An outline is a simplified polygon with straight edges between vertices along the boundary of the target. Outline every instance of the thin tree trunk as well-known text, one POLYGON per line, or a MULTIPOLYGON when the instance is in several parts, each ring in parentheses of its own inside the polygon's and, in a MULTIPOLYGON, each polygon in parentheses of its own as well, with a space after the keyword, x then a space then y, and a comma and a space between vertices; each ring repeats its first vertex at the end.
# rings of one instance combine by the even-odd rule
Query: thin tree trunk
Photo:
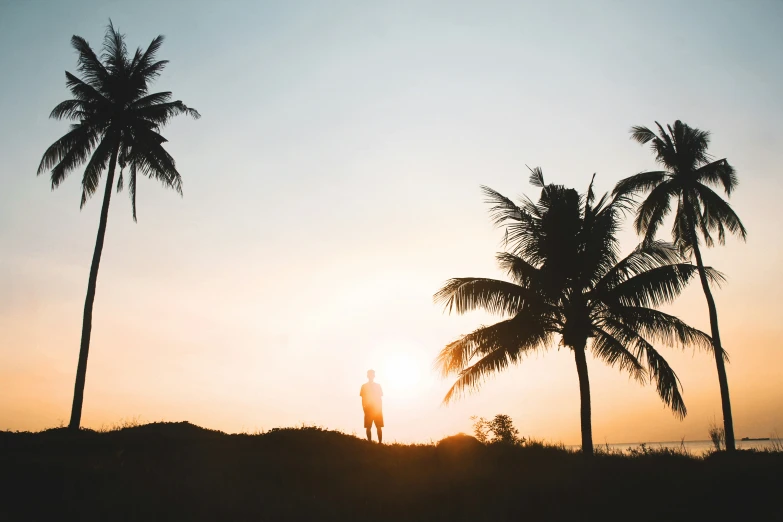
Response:
POLYGON ((100 222, 92 262, 89 277, 87 293, 84 308, 82 332, 71 416, 69 426, 70 430, 78 430, 80 426, 82 408, 91 333, 93 307, 96 289, 98 271, 103 247, 107 223, 108 213, 112 190, 114 173, 116 166, 118 154, 118 147, 116 147, 111 157, 107 176, 103 202, 100 217, 100 222))
POLYGON ((728 383, 723 352, 718 325, 717 312, 715 302, 710 289, 704 266, 698 245, 694 243, 693 248, 703 289, 708 305, 711 330, 720 388, 725 436, 726 451, 731 451, 735 450, 735 442, 728 383))
POLYGON ((582 448, 583 454, 589 456, 593 455, 592 429, 591 422, 591 406, 590 391, 588 373, 585 351, 585 342, 580 346, 573 347, 579 380, 581 407, 580 405, 582 448))

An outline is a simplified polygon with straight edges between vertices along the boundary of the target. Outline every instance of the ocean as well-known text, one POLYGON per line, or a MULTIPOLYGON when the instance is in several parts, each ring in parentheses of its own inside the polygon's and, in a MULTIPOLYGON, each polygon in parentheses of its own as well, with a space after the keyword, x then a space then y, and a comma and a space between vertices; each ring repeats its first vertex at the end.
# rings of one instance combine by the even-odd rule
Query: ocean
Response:
MULTIPOLYGON (((699 456, 714 450, 714 444, 709 440, 687 441, 680 441, 648 442, 642 443, 638 442, 601 444, 596 441, 594 444, 597 451, 599 447, 606 449, 607 447, 613 450, 627 451, 630 448, 640 448, 642 444, 649 448, 669 448, 678 449, 683 446, 690 453, 695 456, 699 456)), ((738 439, 736 442, 737 448, 745 450, 754 449, 759 450, 768 449, 772 449, 775 440, 760 440, 742 441, 738 439)), ((778 438, 777 443, 779 448, 781 442, 778 438)), ((580 446, 571 446, 578 450, 580 446)))

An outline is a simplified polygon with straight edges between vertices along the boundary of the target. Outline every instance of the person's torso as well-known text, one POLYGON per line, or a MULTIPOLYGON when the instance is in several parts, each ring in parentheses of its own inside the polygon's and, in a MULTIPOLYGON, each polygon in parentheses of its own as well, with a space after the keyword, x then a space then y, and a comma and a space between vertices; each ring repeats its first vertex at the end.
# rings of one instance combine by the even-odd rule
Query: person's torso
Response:
POLYGON ((361 393, 362 399, 362 404, 364 408, 376 408, 380 409, 382 401, 382 392, 379 383, 365 383, 362 387, 361 393))

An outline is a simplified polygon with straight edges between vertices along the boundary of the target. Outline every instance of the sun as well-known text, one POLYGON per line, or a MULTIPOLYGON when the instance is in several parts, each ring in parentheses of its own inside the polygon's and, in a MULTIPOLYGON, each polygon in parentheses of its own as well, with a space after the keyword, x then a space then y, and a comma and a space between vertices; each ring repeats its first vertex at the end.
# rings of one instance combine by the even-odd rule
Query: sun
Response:
POLYGON ((378 371, 378 379, 385 389, 385 395, 391 395, 402 398, 408 398, 416 395, 420 390, 422 384, 424 369, 421 361, 407 352, 399 350, 394 350, 383 355, 378 371))

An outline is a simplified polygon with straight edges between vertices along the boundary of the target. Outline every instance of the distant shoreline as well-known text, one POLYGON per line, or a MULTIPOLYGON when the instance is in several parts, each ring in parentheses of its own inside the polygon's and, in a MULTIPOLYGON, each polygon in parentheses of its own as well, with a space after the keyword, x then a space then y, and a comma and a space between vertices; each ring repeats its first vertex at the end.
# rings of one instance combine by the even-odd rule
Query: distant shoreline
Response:
MULTIPOLYGON (((683 440, 661 441, 628 442, 616 442, 611 443, 607 442, 599 443, 594 440, 594 445, 605 445, 607 444, 611 446, 616 445, 639 445, 644 444, 648 445, 653 444, 665 444, 698 443, 707 443, 712 444, 712 441, 708 439, 702 440, 683 440)), ((767 437, 763 438, 747 438, 735 439, 739 442, 771 441, 771 437, 767 437)), ((580 446, 578 443, 573 445, 566 445, 569 446, 580 446)))

